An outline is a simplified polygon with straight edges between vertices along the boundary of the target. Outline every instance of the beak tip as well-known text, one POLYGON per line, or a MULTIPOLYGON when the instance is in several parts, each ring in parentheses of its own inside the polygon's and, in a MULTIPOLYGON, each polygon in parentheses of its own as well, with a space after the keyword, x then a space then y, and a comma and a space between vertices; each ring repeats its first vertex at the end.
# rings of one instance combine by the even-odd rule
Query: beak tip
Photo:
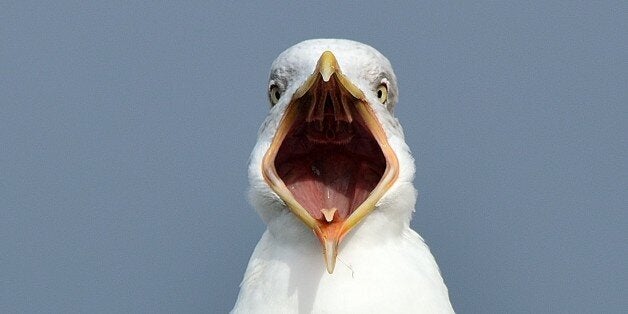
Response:
POLYGON ((331 51, 324 51, 319 60, 317 66, 322 77, 324 82, 328 82, 333 74, 337 72, 339 69, 338 63, 334 55, 331 51))
POLYGON ((325 69, 320 72, 322 73, 320 73, 324 82, 328 82, 333 74, 335 72, 333 71, 329 71, 329 69, 325 69))
POLYGON ((332 274, 335 268, 337 254, 337 250, 338 242, 332 239, 325 239, 324 244, 324 252, 325 264, 328 274, 332 274))

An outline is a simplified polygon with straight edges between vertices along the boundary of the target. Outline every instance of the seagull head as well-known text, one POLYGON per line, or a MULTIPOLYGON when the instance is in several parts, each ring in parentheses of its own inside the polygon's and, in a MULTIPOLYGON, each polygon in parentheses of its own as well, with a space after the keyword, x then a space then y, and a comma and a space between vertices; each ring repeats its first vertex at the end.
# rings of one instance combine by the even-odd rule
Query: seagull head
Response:
POLYGON ((391 225, 397 222, 408 225, 417 194, 411 184, 414 173, 414 164, 397 120, 393 115, 393 109, 397 101, 397 82, 389 61, 373 47, 353 41, 333 39, 318 39, 301 42, 281 53, 272 65, 268 87, 271 109, 260 130, 258 142, 252 153, 249 169, 252 202, 267 223, 289 216, 288 220, 299 220, 299 228, 311 229, 320 242, 327 271, 333 273, 339 245, 346 235, 376 211, 388 216, 391 225))

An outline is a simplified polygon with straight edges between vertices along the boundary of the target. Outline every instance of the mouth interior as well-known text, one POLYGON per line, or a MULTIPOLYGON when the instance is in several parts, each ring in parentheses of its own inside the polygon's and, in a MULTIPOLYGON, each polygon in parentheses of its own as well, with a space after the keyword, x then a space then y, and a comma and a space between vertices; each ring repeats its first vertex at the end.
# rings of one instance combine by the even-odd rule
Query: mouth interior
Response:
POLYGON ((295 117, 290 126, 286 126, 289 130, 278 151, 274 163, 278 175, 295 198, 307 211, 312 218, 329 223, 336 220, 344 221, 364 202, 383 177, 386 167, 386 160, 383 152, 356 107, 360 101, 336 86, 329 86, 323 90, 315 90, 307 93, 290 104, 290 110, 296 110, 295 117))

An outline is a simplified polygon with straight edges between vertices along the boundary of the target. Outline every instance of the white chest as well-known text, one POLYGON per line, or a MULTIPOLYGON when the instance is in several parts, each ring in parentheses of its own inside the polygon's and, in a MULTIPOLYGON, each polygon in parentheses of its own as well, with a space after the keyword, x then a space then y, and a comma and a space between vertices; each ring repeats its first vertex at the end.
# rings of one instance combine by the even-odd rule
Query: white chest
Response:
POLYGON ((241 291, 233 313, 453 313, 446 287, 443 282, 436 264, 428 248, 417 234, 408 229, 402 236, 383 243, 368 243, 368 238, 359 239, 354 237, 345 247, 341 248, 337 267, 333 274, 327 274, 323 263, 319 244, 314 241, 305 243, 298 247, 278 243, 267 231, 260 241, 251 259, 241 287, 241 291))

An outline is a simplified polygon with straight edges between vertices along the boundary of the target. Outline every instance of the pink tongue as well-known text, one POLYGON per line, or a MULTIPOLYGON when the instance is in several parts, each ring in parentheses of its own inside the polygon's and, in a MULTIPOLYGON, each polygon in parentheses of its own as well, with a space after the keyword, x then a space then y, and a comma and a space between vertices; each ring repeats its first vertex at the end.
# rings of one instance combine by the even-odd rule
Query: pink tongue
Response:
MULTIPOLYGON (((317 194, 321 197, 320 210, 332 210, 336 209, 339 217, 345 218, 350 214, 351 208, 350 208, 353 189, 355 185, 355 168, 348 159, 337 155, 336 158, 331 158, 315 161, 312 167, 312 172, 316 181, 317 194)), ((306 207, 311 214, 311 209, 306 207)))
MULTIPOLYGON (((323 214, 326 210, 330 216, 335 210, 334 219, 340 218, 345 220, 367 197, 369 192, 376 185, 378 176, 374 176, 368 166, 367 162, 344 154, 327 150, 326 152, 315 156, 302 156, 278 169, 287 186, 297 200, 309 213, 314 219, 323 219, 323 214)), ((328 221, 332 217, 326 217, 328 221)))

